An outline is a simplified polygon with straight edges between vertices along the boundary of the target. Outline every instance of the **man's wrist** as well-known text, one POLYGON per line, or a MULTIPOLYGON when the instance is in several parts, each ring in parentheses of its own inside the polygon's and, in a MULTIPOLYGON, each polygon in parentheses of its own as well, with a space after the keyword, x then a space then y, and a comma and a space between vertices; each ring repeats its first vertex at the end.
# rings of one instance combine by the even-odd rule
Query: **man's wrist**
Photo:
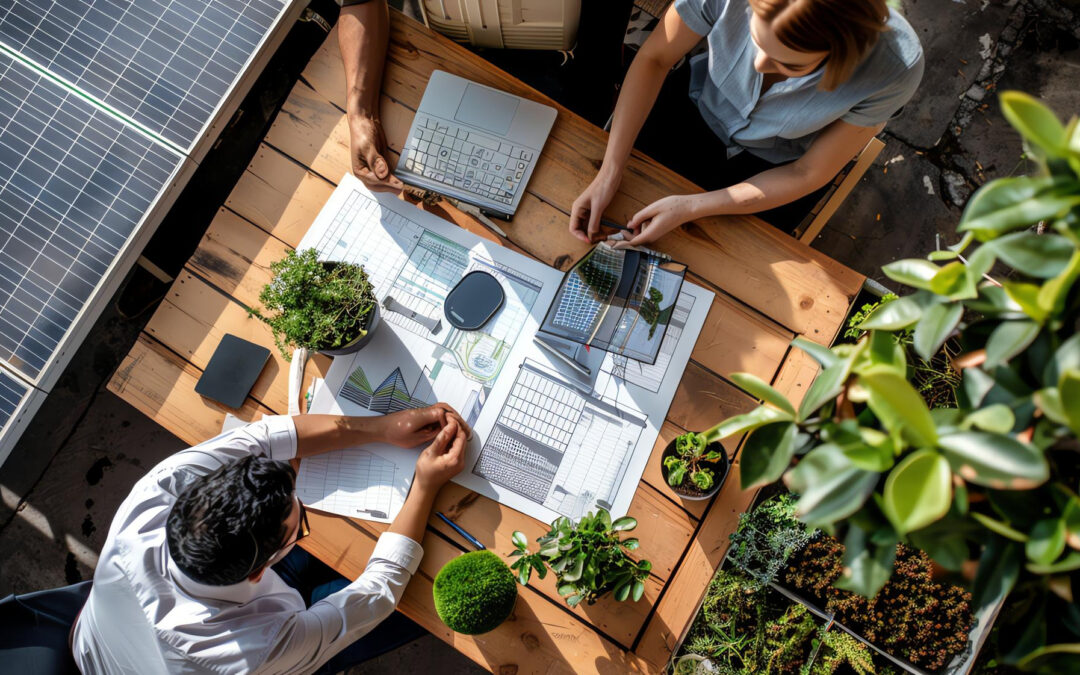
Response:
POLYGON ((365 94, 364 92, 355 91, 347 94, 346 101, 346 109, 347 113, 350 118, 363 118, 378 119, 378 99, 365 94))

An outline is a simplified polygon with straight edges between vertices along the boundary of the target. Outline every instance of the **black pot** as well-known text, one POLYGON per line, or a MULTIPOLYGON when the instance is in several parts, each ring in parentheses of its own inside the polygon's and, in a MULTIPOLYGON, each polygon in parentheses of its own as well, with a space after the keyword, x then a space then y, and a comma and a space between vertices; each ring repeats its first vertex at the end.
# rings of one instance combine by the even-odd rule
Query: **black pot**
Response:
POLYGON ((380 309, 378 303, 375 303, 372 311, 369 316, 365 335, 354 340, 336 349, 329 349, 317 350, 322 354, 332 356, 347 355, 357 352, 370 342, 374 335, 374 332, 379 322, 380 314, 380 309))
MULTIPOLYGON (((705 462, 704 466, 712 469, 716 475, 715 483, 710 490, 703 492, 691 483, 687 474, 682 484, 678 486, 668 486, 683 499, 691 501, 705 500, 711 498, 722 488, 730 469, 730 460, 723 445, 719 441, 708 444, 705 451, 715 450, 721 454, 721 458, 712 462, 705 462)), ((661 458, 661 470, 664 481, 667 482, 668 471, 664 464, 664 460, 670 456, 677 456, 676 447, 676 440, 672 440, 666 447, 661 458)))

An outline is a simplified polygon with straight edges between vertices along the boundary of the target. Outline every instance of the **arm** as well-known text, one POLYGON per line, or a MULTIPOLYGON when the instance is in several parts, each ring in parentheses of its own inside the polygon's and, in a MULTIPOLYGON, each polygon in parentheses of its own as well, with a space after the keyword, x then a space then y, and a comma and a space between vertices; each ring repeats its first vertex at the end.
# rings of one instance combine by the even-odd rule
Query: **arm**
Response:
POLYGON ((391 174, 386 159, 386 142, 379 118, 379 103, 384 62, 389 32, 389 16, 386 0, 372 0, 365 3, 342 8, 338 23, 339 48, 342 56, 346 80, 346 111, 349 119, 351 164, 353 173, 372 189, 398 191, 402 189, 402 183, 391 174))
POLYGON ((613 199, 634 143, 654 103, 669 70, 700 41, 701 35, 691 30, 672 6, 664 15, 661 23, 646 41, 632 63, 625 78, 614 110, 611 131, 600 170, 592 183, 573 203, 570 221, 570 233, 584 241, 593 241, 599 230, 599 222, 604 210, 613 199))
POLYGON ((382 416, 361 417, 309 414, 292 417, 296 432, 296 457, 303 457, 339 449, 355 447, 374 442, 385 442, 408 448, 431 442, 451 419, 471 437, 471 431, 457 412, 447 404, 439 403, 425 408, 407 410, 382 416))
POLYGON ((701 194, 669 196, 656 201, 638 212, 626 225, 639 234, 626 241, 626 245, 640 245, 652 242, 683 223, 710 215, 756 213, 789 203, 825 185, 884 127, 884 123, 871 127, 861 127, 837 120, 829 126, 815 139, 805 154, 792 163, 767 170, 729 187, 701 194))

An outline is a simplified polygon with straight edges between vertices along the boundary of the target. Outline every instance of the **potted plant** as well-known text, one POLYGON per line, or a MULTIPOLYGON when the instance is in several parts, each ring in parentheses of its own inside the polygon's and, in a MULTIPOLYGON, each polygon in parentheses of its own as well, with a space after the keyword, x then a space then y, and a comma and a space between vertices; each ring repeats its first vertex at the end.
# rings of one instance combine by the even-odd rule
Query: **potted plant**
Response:
POLYGON ((543 580, 549 567, 556 575, 558 593, 565 598, 568 605, 574 607, 584 600, 589 605, 611 590, 617 601, 640 600, 644 591, 644 581, 651 569, 651 563, 646 560, 634 561, 627 552, 638 549, 639 541, 635 538, 621 539, 620 533, 632 530, 638 525, 634 518, 627 516, 612 521, 607 510, 599 509, 595 515, 591 512, 574 524, 569 518, 561 517, 552 522, 550 531, 536 540, 540 547, 537 553, 529 553, 527 537, 520 531, 513 532, 513 542, 516 548, 509 556, 519 558, 509 567, 517 572, 518 581, 523 585, 527 585, 533 569, 543 580))
POLYGON ((703 500, 712 497, 722 486, 729 470, 730 463, 723 445, 719 442, 717 434, 720 429, 718 425, 704 432, 687 432, 677 437, 669 443, 662 455, 661 464, 663 477, 676 493, 688 500, 703 500))
POLYGON ((433 595, 436 611, 442 621, 455 632, 471 635, 489 632, 504 622, 512 613, 517 597, 517 590, 513 575, 505 563, 491 551, 481 550, 466 553, 447 562, 437 574, 433 583, 433 595))
POLYGON ((265 314, 257 309, 249 309, 249 313, 265 322, 273 331, 275 343, 285 359, 291 360, 290 345, 330 355, 340 355, 356 352, 369 341, 378 321, 378 303, 367 275, 362 266, 344 262, 320 261, 314 248, 298 252, 290 249, 284 258, 271 264, 272 281, 262 289, 259 298, 265 309, 265 314))

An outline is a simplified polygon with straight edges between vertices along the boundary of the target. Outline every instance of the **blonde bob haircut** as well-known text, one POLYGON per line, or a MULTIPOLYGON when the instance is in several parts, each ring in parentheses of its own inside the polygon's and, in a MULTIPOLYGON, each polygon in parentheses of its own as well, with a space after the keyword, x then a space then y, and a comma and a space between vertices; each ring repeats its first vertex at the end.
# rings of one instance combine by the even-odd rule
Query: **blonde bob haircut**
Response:
POLYGON ((849 79, 862 58, 875 43, 880 33, 886 30, 889 11, 885 0, 749 0, 749 5, 758 17, 768 23, 780 42, 791 49, 802 52, 827 52, 821 88, 830 91, 849 79))

